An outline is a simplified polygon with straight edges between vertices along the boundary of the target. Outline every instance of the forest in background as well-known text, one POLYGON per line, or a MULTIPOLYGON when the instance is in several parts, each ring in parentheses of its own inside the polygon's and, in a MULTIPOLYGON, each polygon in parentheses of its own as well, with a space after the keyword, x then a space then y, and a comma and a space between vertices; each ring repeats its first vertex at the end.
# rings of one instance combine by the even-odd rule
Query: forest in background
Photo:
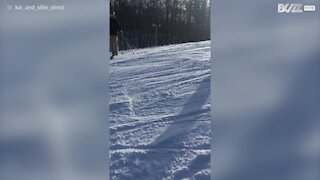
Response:
POLYGON ((119 38, 119 45, 120 49, 128 49, 130 44, 131 48, 141 48, 166 45, 173 44, 177 44, 187 42, 196 42, 210 39, 210 13, 209 0, 111 0, 111 12, 115 12, 123 31, 125 38, 120 35, 119 38))

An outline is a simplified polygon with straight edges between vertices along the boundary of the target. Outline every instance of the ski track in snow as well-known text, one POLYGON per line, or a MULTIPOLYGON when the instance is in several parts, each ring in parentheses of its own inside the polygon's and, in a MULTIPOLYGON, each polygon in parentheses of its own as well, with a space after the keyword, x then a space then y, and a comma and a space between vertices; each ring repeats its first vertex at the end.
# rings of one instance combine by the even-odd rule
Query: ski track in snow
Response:
POLYGON ((210 179, 210 85, 210 41, 194 43, 188 43, 135 50, 125 51, 118 57, 110 61, 110 94, 111 98, 110 103, 110 136, 111 180, 154 180, 187 179, 210 179))

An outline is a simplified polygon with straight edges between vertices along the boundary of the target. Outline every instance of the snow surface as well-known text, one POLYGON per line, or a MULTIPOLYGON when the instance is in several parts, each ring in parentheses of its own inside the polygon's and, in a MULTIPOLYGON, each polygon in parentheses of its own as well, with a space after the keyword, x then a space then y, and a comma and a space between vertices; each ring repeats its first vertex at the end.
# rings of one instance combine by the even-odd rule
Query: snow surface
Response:
POLYGON ((210 41, 190 43, 135 50, 121 52, 121 55, 110 61, 110 137, 111 179, 116 180, 134 179, 144 180, 179 179, 210 179, 210 85, 210 41))

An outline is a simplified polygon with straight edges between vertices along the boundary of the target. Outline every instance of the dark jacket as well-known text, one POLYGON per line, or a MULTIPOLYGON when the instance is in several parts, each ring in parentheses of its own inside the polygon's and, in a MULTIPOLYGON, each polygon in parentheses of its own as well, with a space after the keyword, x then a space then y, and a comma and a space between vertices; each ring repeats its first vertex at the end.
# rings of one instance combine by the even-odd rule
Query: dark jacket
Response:
POLYGON ((116 17, 112 16, 110 18, 110 35, 118 35, 118 31, 119 33, 122 29, 120 25, 119 24, 118 19, 117 21, 116 17))

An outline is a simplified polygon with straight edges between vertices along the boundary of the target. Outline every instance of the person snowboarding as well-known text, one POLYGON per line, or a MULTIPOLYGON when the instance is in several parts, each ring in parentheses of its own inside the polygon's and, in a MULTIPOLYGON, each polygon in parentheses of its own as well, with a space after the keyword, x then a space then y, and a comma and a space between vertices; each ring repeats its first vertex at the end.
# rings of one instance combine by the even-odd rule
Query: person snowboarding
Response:
POLYGON ((112 54, 111 58, 112 60, 114 56, 118 55, 118 34, 121 33, 122 33, 122 29, 116 17, 115 13, 112 13, 110 16, 110 46, 112 54))

